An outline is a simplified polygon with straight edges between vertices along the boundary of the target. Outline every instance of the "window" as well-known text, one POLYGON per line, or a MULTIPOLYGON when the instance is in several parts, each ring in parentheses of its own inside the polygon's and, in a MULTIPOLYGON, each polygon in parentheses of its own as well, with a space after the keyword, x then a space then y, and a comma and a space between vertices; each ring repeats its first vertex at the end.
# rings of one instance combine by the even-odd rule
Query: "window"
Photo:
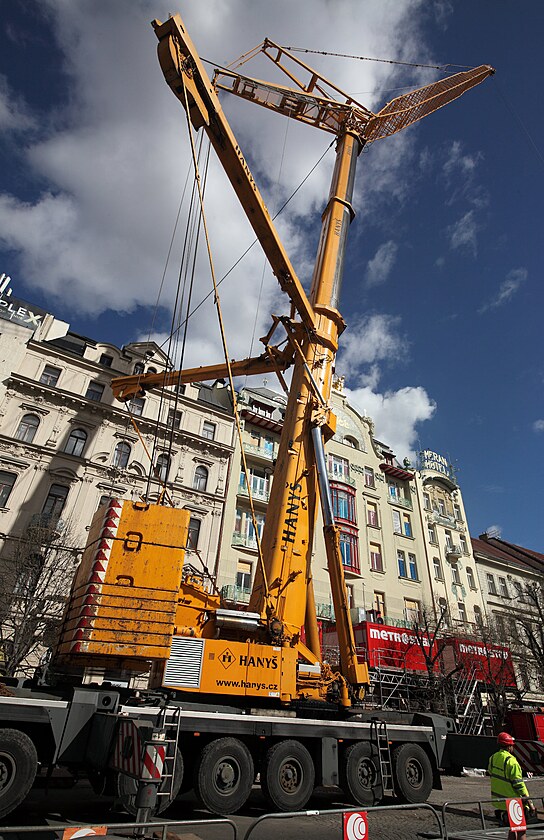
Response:
POLYGON ((16 475, 5 471, 0 471, 0 508, 5 508, 16 479, 16 475))
POLYGON ((168 455, 164 453, 158 455, 156 463, 156 471, 161 482, 167 482, 168 476, 170 465, 170 459, 168 455))
POLYGON ((359 447, 357 440, 350 436, 344 436, 342 442, 346 445, 357 450, 359 447))
POLYGON ((86 392, 85 397, 90 400, 99 402, 103 395, 105 388, 105 384, 95 381, 91 381, 88 386, 86 392))
POLYGON ((189 523, 188 533, 187 540, 187 546, 186 546, 188 550, 196 550, 198 547, 199 537, 201 525, 201 521, 195 518, 191 517, 189 523))
POLYGON ((65 505, 69 489, 68 487, 57 484, 52 484, 42 510, 42 516, 44 520, 56 523, 60 516, 65 505))
POLYGON ((406 599, 404 601, 404 608, 406 619, 407 621, 415 623, 419 622, 421 617, 421 610, 419 601, 406 599))
POLYGON ((459 568, 457 563, 452 563, 451 568, 452 580, 453 584, 460 585, 461 583, 459 568))
POLYGON ((364 482, 366 487, 371 488, 375 488, 375 480, 374 471, 370 468, 364 466, 364 482))
POLYGON ((446 514, 446 507, 445 502, 443 498, 438 498, 437 503, 438 501, 438 511, 440 515, 445 516, 446 514))
POLYGON ((394 509, 393 511, 392 509, 393 531, 396 534, 402 534, 401 525, 401 521, 400 512, 394 509))
POLYGON ((474 614, 475 622, 478 628, 481 629, 483 628, 483 621, 482 612, 479 606, 475 605, 477 606, 474 606, 474 614))
POLYGON ((157 368, 150 366, 149 368, 148 366, 146 373, 149 374, 157 374, 157 368))
POLYGON ((501 596, 507 598, 509 598, 509 592, 507 584, 506 579, 502 577, 498 578, 499 587, 499 591, 501 596))
POLYGON ((176 410, 169 408, 167 416, 167 424, 169 428, 176 429, 180 429, 183 413, 184 412, 176 410))
POLYGON ((466 573, 468 582, 470 589, 475 590, 477 589, 474 574, 472 568, 467 566, 466 569, 466 573))
POLYGON ((381 615, 382 619, 386 614, 385 592, 374 591, 373 606, 378 619, 381 615))
POLYGON ((497 591, 495 581, 493 576, 491 573, 487 573, 486 576, 487 581, 488 593, 492 595, 497 595, 497 591))
POLYGON ((349 461, 346 459, 329 453, 328 460, 329 471, 333 477, 341 480, 345 480, 349 479, 349 461))
POLYGON ((408 553, 408 562, 409 576, 411 580, 417 581, 418 577, 417 562, 415 554, 411 553, 408 553))
POLYGON ((458 607, 459 617, 460 621, 466 623, 467 619, 467 614, 465 606, 463 602, 458 602, 458 607))
POLYGON ((40 383, 51 387, 55 387, 59 379, 61 373, 61 369, 49 365, 45 365, 40 378, 40 383))
POLYGON ((251 591, 252 564, 244 561, 238 561, 236 579, 236 587, 246 592, 251 591))
POLYGON ((379 527, 378 518, 378 508, 376 503, 371 502, 367 502, 367 525, 374 527, 379 527))
POLYGON ((408 564, 406 560, 405 552, 401 550, 397 550, 397 559, 398 563, 399 577, 416 581, 418 580, 417 562, 414 553, 408 553, 408 564))
POLYGON ((39 418, 33 414, 25 414, 21 420, 15 434, 15 439, 28 443, 32 443, 40 422, 39 418))
POLYGON ((113 356, 106 354, 102 353, 100 357, 99 362, 100 365, 107 367, 111 367, 113 362, 113 356))
POLYGON ((448 626, 449 622, 449 612, 446 599, 442 597, 438 599, 438 603, 440 618, 442 618, 444 626, 448 626))
POLYGON ((133 371, 133 375, 141 375, 144 373, 145 367, 143 363, 141 362, 137 362, 134 366, 133 371))
POLYGON ((110 495, 102 495, 100 498, 97 508, 97 509, 106 505, 108 505, 113 497, 110 495))
POLYGON ((334 487, 331 487, 331 492, 333 507, 333 513, 335 518, 342 519, 349 522, 356 523, 355 506, 355 495, 345 490, 334 487))
POLYGON ((429 493, 425 492, 423 494, 423 501, 424 509, 427 511, 432 511, 431 504, 429 493))
POLYGON ((443 574, 441 562, 439 557, 435 556, 433 558, 434 577, 438 580, 443 580, 443 574))
POLYGON ((134 397, 129 401, 128 405, 130 412, 135 416, 140 416, 143 414, 145 403, 145 398, 141 397, 134 397))
POLYGON ((465 556, 469 556, 469 553, 468 546, 466 538, 464 534, 459 534, 460 545, 463 553, 465 556))
POLYGON ((435 526, 429 524, 428 527, 428 534, 429 542, 432 544, 437 545, 438 543, 435 526))
POLYGON ((399 577, 406 578, 408 577, 407 572, 406 560, 404 551, 398 549, 397 554, 398 567, 399 573, 399 577))
POLYGON ((381 546, 378 544, 370 543, 370 566, 373 571, 384 572, 383 563, 383 559, 381 550, 381 546))
POLYGON ((202 429, 202 437, 211 440, 215 440, 216 426, 214 423, 208 421, 204 421, 202 429))
POLYGON ((507 636, 507 630, 505 620, 505 616, 499 613, 494 613, 494 621, 496 629, 500 640, 504 640, 507 636))
POLYGON ((452 535, 451 531, 447 530, 445 530, 445 534, 446 550, 448 551, 452 551, 453 547, 453 542, 452 535))
POLYGON ((351 530, 342 529, 339 536, 340 542, 340 547, 344 569, 359 574, 360 570, 359 560, 358 539, 357 533, 351 530))
POLYGON ((354 605, 354 588, 353 584, 346 584, 346 589, 348 608, 350 608, 351 609, 354 605))
POLYGON ((412 537, 412 533, 410 515, 408 514, 402 514, 402 531, 404 535, 408 537, 412 537))
POLYGON ((113 460, 113 466, 123 470, 127 467, 131 453, 131 447, 126 441, 119 441, 115 448, 113 460))
POLYGON ((82 429, 75 428, 71 431, 66 443, 64 450, 64 453, 80 457, 82 456, 87 439, 87 432, 82 429))
POLYGON ((202 465, 198 465, 195 470, 193 481, 193 489, 201 492, 205 492, 207 488, 208 478, 209 473, 207 468, 202 465))
POLYGON ((458 504, 454 504, 453 509, 454 507, 454 516, 457 522, 462 522, 463 520, 461 513, 460 505, 458 504))

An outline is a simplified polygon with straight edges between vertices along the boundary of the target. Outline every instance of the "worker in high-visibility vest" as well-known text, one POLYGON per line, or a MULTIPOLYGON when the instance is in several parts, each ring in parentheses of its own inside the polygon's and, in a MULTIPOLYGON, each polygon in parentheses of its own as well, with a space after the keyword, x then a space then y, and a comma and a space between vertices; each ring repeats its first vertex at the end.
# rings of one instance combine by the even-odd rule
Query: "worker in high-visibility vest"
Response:
MULTIPOLYGON (((505 799, 525 797, 524 806, 527 813, 532 816, 537 812, 529 797, 529 793, 522 777, 522 772, 519 762, 513 754, 515 739, 509 733, 501 732, 497 738, 499 749, 491 756, 488 766, 488 774, 491 778, 491 797, 496 800, 494 804, 496 814, 502 824, 508 824, 505 799)), ((508 840, 525 840, 525 831, 509 831, 508 840)))

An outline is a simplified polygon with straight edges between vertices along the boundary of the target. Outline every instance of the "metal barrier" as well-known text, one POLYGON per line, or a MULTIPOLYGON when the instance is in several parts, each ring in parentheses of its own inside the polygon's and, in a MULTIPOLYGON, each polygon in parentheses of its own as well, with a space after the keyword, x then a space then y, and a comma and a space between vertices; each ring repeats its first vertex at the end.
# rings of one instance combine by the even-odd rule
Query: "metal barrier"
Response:
POLYGON ((354 805, 353 806, 334 809, 318 810, 311 810, 291 812, 273 813, 263 815, 252 822, 243 836, 243 840, 248 840, 256 828, 266 821, 291 819, 297 817, 322 816, 329 815, 351 813, 359 811, 363 811, 370 815, 375 812, 382 811, 427 810, 431 812, 436 821, 438 827, 440 840, 444 839, 443 822, 440 814, 430 803, 418 803, 414 804, 405 804, 381 806, 380 805, 367 807, 354 805))
POLYGON ((167 833, 173 828, 186 827, 194 827, 206 825, 217 826, 228 826, 232 831, 233 840, 238 840, 238 834, 237 827, 231 819, 225 818, 190 820, 160 820, 148 822, 109 823, 99 820, 94 824, 85 823, 81 824, 72 822, 68 824, 64 823, 33 826, 0 826, 0 839, 5 835, 21 833, 21 834, 38 833, 62 833, 67 829, 100 827, 107 827, 107 836, 111 836, 122 830, 135 829, 132 836, 145 836, 145 829, 161 830, 160 840, 166 840, 167 833))
MULTIPOLYGON (((492 836, 501 828, 505 828, 505 826, 498 827, 495 822, 495 828, 488 828, 486 821, 486 816, 484 810, 485 805, 491 806, 495 812, 497 803, 507 801, 504 799, 491 798, 487 800, 448 801, 443 804, 441 808, 441 819, 443 827, 443 833, 444 840, 450 840, 452 837, 452 832, 448 830, 448 819, 447 821, 448 808, 459 806, 477 806, 480 820, 481 828, 477 835, 480 837, 485 837, 484 831, 492 836)), ((544 807, 544 796, 519 797, 519 798, 537 802, 541 802, 544 807)), ((528 829, 544 829, 544 823, 529 823, 528 829)), ((454 830, 455 837, 463 836, 464 831, 454 830)), ((473 834, 473 830, 467 830, 466 836, 473 834)), ((495 819, 494 812, 492 817, 488 814, 488 820, 495 819)))

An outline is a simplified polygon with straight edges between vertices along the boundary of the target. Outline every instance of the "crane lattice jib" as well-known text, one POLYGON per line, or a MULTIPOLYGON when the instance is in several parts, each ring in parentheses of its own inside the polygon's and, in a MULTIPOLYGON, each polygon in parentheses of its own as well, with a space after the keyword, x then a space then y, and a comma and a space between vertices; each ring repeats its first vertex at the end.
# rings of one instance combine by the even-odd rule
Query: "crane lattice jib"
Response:
POLYGON ((252 78, 228 71, 217 72, 214 82, 216 88, 224 90, 274 111, 314 126, 338 136, 344 130, 348 121, 350 129, 358 134, 362 143, 369 143, 389 136, 409 126, 454 100, 471 88, 477 85, 494 72, 493 68, 486 64, 476 68, 453 75, 398 97, 388 103, 376 114, 351 100, 343 103, 325 97, 252 78))

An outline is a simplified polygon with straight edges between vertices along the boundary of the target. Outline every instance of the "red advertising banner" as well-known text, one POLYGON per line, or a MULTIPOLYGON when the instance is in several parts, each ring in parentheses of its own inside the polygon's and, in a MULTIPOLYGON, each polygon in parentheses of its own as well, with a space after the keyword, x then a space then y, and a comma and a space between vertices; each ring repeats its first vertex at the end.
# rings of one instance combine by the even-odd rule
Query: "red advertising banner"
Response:
MULTIPOLYGON (((354 627, 355 640, 359 657, 368 663, 368 667, 381 667, 400 668, 415 671, 427 671, 424 654, 414 631, 370 622, 362 622, 354 627)), ((334 629, 323 633, 323 646, 325 653, 338 647, 338 638, 334 629)), ((427 638, 423 638, 423 643, 428 651, 434 654, 435 648, 427 638)))
POLYGON ((516 687, 516 683, 513 665, 509 648, 488 643, 456 638, 450 638, 447 642, 448 647, 453 650, 456 665, 462 665, 465 671, 473 673, 475 679, 488 684, 492 683, 509 687, 516 687))

